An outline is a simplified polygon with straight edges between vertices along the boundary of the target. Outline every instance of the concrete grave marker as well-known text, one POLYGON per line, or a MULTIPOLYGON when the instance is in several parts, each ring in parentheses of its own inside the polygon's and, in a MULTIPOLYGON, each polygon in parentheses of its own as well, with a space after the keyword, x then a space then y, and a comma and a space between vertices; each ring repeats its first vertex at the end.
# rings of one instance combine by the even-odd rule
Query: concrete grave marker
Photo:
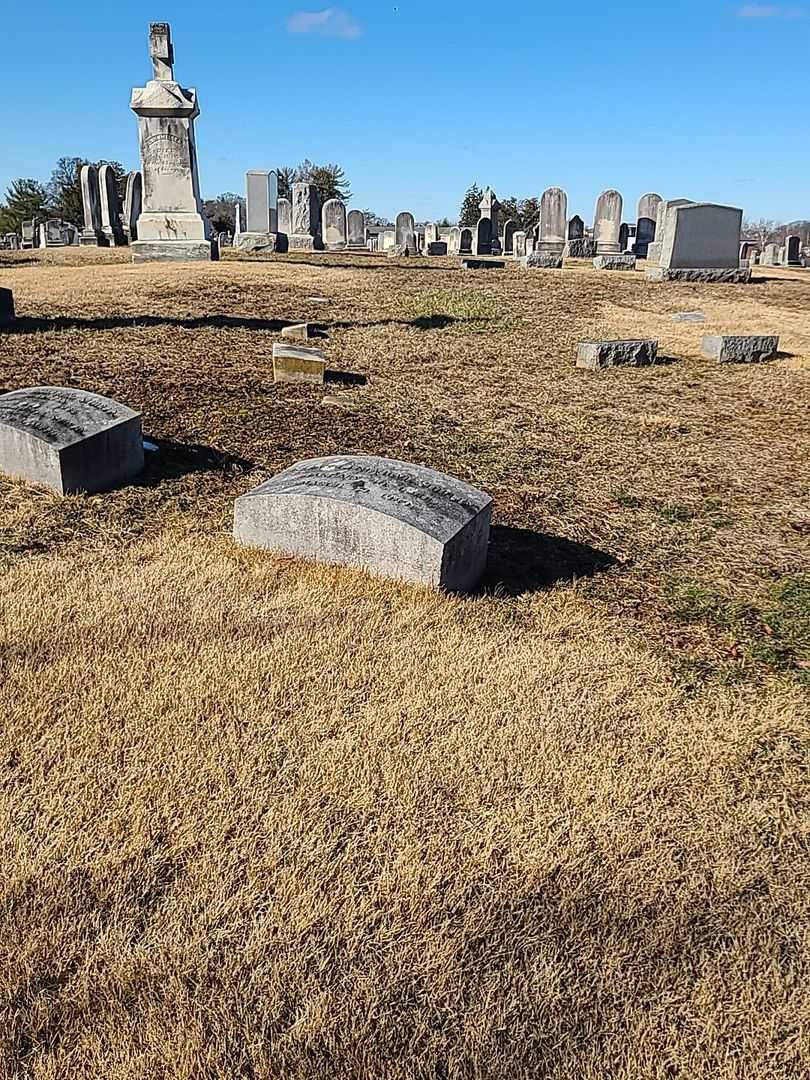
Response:
POLYGON ((326 366, 326 358, 320 349, 276 343, 272 351, 274 383, 323 383, 326 366))
POLYGON ((218 257, 218 248, 203 212, 199 183, 194 125, 199 109, 196 90, 183 88, 173 79, 173 52, 169 23, 151 23, 149 38, 154 77, 144 88, 133 88, 130 107, 138 118, 140 149, 143 179, 143 207, 138 226, 138 239, 131 244, 133 261, 178 260, 210 260, 218 257))
POLYGON ((10 392, 0 396, 0 473, 43 485, 61 494, 102 491, 113 487, 137 475, 143 468, 143 447, 140 414, 108 398, 80 389, 40 386, 10 392))
POLYGON ((492 500, 486 493, 447 475, 416 465, 382 457, 345 455, 300 461, 235 501, 234 536, 238 542, 312 560, 362 569, 375 575, 450 590, 468 590, 476 585, 486 565, 492 500))

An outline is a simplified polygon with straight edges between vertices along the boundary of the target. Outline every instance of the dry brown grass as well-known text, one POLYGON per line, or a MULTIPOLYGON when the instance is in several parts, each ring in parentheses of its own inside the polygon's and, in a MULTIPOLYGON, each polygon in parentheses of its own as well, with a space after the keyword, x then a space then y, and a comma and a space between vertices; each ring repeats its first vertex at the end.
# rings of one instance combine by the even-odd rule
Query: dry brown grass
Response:
POLYGON ((808 570, 806 480, 799 467, 810 378, 809 282, 792 271, 749 289, 664 286, 578 268, 559 274, 460 275, 440 260, 399 268, 377 259, 231 261, 207 267, 135 267, 81 253, 0 262, 24 324, 0 340, 0 388, 47 382, 90 387, 142 408, 147 432, 162 441, 143 482, 105 496, 63 499, 0 479, 0 756, 2 839, 0 1056, 8 1077, 359 1077, 791 1080, 808 1070, 807 725, 801 583, 808 570), (497 506, 490 589, 474 599, 451 598, 237 549, 228 538, 232 498, 293 458, 336 451, 383 452, 446 469, 494 492, 497 506), (319 391, 271 384, 271 319, 328 323, 325 347, 333 367, 368 375, 368 386, 319 391), (570 365, 575 340, 591 335, 655 334, 681 362, 650 371, 576 372, 570 365), (787 358, 759 367, 725 368, 699 358, 700 335, 733 328, 780 332, 787 358), (707 324, 672 324, 671 311, 704 309, 707 324), (772 590, 789 585, 800 602, 780 607, 772 590))

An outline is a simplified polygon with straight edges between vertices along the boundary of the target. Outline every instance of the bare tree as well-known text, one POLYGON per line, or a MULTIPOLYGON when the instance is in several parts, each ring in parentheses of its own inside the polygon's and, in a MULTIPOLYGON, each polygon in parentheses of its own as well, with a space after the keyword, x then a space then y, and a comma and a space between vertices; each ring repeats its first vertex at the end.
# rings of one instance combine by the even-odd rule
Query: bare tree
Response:
POLYGON ((742 228, 742 235, 745 240, 756 242, 761 249, 763 250, 767 243, 772 242, 775 233, 779 227, 775 221, 763 218, 756 221, 744 221, 742 228))

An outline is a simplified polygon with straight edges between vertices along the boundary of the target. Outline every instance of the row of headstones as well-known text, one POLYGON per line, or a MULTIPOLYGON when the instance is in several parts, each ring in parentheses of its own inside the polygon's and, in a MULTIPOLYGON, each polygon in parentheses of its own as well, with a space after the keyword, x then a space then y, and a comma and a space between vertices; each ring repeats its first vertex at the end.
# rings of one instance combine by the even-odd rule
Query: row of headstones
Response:
POLYGON ((797 235, 791 235, 786 237, 784 245, 766 244, 761 252, 757 252, 755 244, 742 244, 740 258, 747 259, 751 262, 769 266, 803 266, 803 255, 801 237, 797 235))
POLYGON ((118 182, 112 166, 104 164, 99 168, 93 165, 83 165, 80 171, 80 181, 83 205, 84 227, 78 242, 84 246, 123 246, 137 239, 137 224, 142 208, 142 175, 138 170, 127 174, 124 204, 122 208, 118 192, 118 182))
POLYGON ((278 248, 342 250, 346 248, 365 249, 367 244, 365 218, 360 210, 348 211, 341 199, 333 198, 321 204, 318 190, 314 185, 303 182, 293 182, 290 199, 278 196, 278 177, 275 171, 251 170, 246 175, 246 229, 242 231, 238 205, 234 244, 244 249, 274 246, 278 248))
MULTIPOLYGON (((483 573, 487 558, 492 500, 488 494, 445 474, 406 462, 372 456, 335 456, 298 462, 235 501, 233 531, 237 542, 311 560, 356 567, 382 576, 450 590, 473 588, 483 573)), ((60 494, 104 491, 125 483, 144 470, 145 456, 140 414, 114 400, 76 388, 34 387, 0 395, 0 473, 45 486, 60 494)))
POLYGON ((80 230, 73 224, 59 219, 52 218, 43 222, 36 219, 25 220, 21 224, 21 234, 11 233, 5 235, 5 247, 10 250, 41 248, 51 248, 77 245, 79 241, 80 230))

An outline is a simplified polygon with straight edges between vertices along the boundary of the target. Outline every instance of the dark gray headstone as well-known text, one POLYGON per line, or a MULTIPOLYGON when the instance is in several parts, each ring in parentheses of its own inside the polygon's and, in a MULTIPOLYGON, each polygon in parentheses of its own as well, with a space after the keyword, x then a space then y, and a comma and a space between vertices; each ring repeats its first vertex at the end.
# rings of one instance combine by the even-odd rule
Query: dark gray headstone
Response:
POLYGON ((486 561, 492 499, 486 493, 447 475, 417 465, 374 456, 338 456, 300 461, 235 501, 234 537, 242 543, 323 562, 360 568, 377 575, 452 590, 471 589, 481 577, 486 561))
POLYGON ((473 237, 472 230, 468 228, 463 228, 460 233, 459 250, 459 254, 472 254, 472 249, 473 237))
POLYGON ((0 288, 0 327, 11 324, 15 317, 13 294, 11 290, 4 288, 0 288))
POLYGON ((575 215, 569 220, 568 225, 567 236, 569 240, 580 239, 584 237, 584 223, 582 218, 578 215, 575 215))
POLYGON ((139 473, 143 467, 143 447, 140 415, 128 407, 100 395, 74 388, 50 387, 32 387, 0 395, 0 472, 46 486, 61 494, 83 491, 94 492, 111 488, 139 473))

